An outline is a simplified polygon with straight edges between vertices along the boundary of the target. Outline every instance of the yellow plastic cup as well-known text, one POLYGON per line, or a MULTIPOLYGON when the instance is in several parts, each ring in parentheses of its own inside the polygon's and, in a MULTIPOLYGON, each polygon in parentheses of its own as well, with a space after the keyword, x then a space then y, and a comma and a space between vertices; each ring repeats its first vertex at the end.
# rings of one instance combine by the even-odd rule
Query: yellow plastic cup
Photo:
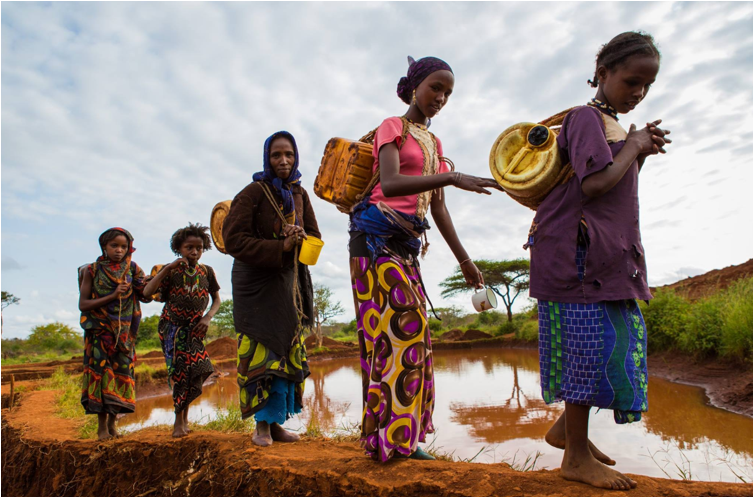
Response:
POLYGON ((300 251, 299 257, 299 261, 304 264, 311 266, 316 265, 320 253, 324 245, 323 241, 315 237, 309 235, 308 237, 303 240, 300 251))

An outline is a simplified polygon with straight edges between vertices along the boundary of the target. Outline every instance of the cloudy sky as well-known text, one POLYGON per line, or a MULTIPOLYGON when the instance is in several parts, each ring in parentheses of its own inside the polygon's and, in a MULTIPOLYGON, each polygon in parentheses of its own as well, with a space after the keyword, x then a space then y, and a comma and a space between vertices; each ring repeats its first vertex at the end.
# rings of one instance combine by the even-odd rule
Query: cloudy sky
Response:
MULTIPOLYGON (((641 175, 642 231, 652 286, 745 261, 753 256, 753 112, 753 3, 558 3, 554 4, 482 3, 16 3, 2 2, 2 289, 21 297, 21 303, 4 311, 4 337, 24 337, 33 326, 56 320, 78 326, 76 268, 98 257, 97 235, 112 225, 124 226, 134 234, 138 250, 133 259, 146 269, 174 259, 169 249, 170 234, 190 221, 208 224, 213 204, 234 197, 261 167, 263 139, 280 128, 292 132, 299 142, 304 186, 310 191, 326 244, 318 265, 312 268, 314 281, 330 286, 348 311, 339 320, 353 318, 347 261, 347 217, 313 195, 313 184, 326 141, 333 136, 356 138, 407 108, 395 95, 396 82, 407 71, 406 57, 439 56, 451 64, 456 75, 455 93, 431 128, 443 141, 445 153, 465 173, 488 176, 488 151, 500 132, 518 121, 536 121, 591 98, 594 92, 587 84, 599 46, 621 31, 640 29, 653 33, 664 56, 658 80, 641 107, 621 120, 626 127, 662 117, 674 140, 667 155, 650 159, 641 175)), ((529 256, 522 248, 533 213, 502 194, 485 197, 449 188, 447 202, 463 243, 473 258, 505 259, 529 256)), ((423 264, 425 281, 435 305, 457 304, 471 310, 469 295, 442 302, 437 284, 451 273, 456 262, 436 230, 429 231, 431 249, 423 264)), ((224 298, 230 297, 232 258, 212 250, 202 260, 216 269, 224 298)), ((146 315, 160 312, 158 303, 145 307, 146 315)))

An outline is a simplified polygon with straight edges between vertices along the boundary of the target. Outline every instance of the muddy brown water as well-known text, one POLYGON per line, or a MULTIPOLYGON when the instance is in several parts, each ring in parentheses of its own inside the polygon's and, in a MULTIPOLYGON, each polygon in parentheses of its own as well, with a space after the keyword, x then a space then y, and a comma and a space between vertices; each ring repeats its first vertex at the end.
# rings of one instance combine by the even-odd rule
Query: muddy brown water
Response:
MULTIPOLYGON (((543 437, 563 408, 562 404, 547 405, 541 400, 537 351, 523 349, 435 351, 436 405, 433 419, 438 432, 428 437, 427 443, 460 459, 470 459, 482 463, 508 462, 519 464, 540 452, 535 468, 559 468, 562 452, 547 445, 543 437)), ((641 422, 619 426, 614 423, 611 411, 593 412, 590 428, 591 440, 602 450, 617 460, 617 470, 651 476, 708 481, 753 482, 753 419, 710 406, 702 389, 651 377, 649 384, 649 410, 641 422)), ((358 359, 349 358, 329 360, 311 364, 311 374, 306 383, 304 412, 286 422, 286 428, 303 433, 314 425, 326 434, 352 430, 359 421, 361 410, 361 384, 358 359)), ((202 397, 192 405, 189 416, 192 421, 202 423, 213 419, 219 410, 238 401, 238 388, 232 371, 227 375, 206 386, 202 397)), ((120 420, 119 425, 127 431, 173 422, 172 398, 166 395, 138 400, 136 412, 120 420)))

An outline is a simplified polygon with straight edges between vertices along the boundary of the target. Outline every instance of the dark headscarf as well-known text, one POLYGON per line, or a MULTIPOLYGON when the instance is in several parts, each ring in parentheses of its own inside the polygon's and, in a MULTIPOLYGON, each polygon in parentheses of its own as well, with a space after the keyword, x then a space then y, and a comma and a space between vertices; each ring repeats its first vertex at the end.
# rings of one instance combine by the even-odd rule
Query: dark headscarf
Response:
POLYGON ((404 103, 411 105, 412 95, 413 92, 425 78, 436 71, 445 70, 452 72, 451 68, 447 63, 440 59, 435 57, 424 57, 417 61, 408 56, 409 68, 406 76, 399 79, 397 89, 397 94, 404 103))
MULTIPOLYGON (((294 211, 295 207, 293 196, 290 190, 291 186, 295 184, 300 184, 301 173, 298 171, 299 163, 299 158, 298 149, 294 137, 288 131, 278 131, 266 139, 264 146, 264 154, 263 171, 258 172, 253 175, 253 182, 263 181, 272 185, 277 193, 281 196, 283 203, 283 214, 287 217, 294 211), (293 147, 295 155, 294 163, 289 177, 284 181, 277 176, 270 163, 270 150, 272 142, 278 138, 285 138, 289 140, 293 147)), ((300 221, 296 219, 296 224, 300 224, 300 221)))

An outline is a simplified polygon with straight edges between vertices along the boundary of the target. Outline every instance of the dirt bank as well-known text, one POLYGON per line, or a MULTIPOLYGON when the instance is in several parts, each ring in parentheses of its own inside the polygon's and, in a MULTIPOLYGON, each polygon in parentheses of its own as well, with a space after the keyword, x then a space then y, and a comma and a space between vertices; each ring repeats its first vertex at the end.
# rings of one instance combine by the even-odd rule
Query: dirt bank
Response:
MULTIPOLYGON (((380 465, 367 458, 355 443, 337 443, 323 439, 305 438, 298 444, 280 444, 264 449, 253 446, 249 436, 203 432, 192 434, 181 440, 171 439, 169 430, 146 429, 114 441, 103 442, 75 440, 75 423, 53 417, 52 410, 53 391, 26 392, 12 412, 2 410, 2 492, 9 497, 48 495, 92 497, 233 496, 399 496, 403 497, 438 496, 490 497, 525 496, 593 497, 615 494, 560 479, 558 471, 515 472, 504 464, 482 464, 403 460, 380 465)), ((742 484, 686 482, 632 475, 640 486, 628 494, 632 497, 677 496, 738 497, 753 496, 753 486, 742 484)))
POLYGON ((713 294, 728 287, 730 284, 739 279, 753 277, 753 258, 742 264, 730 266, 719 270, 713 270, 704 274, 685 279, 659 288, 666 288, 675 290, 678 293, 685 296, 691 300, 696 300, 713 294))
POLYGON ((753 417, 753 368, 730 363, 720 363, 718 359, 696 360, 690 357, 674 352, 655 353, 648 357, 648 366, 649 374, 664 378, 670 381, 703 387, 712 405, 737 413, 753 417))

